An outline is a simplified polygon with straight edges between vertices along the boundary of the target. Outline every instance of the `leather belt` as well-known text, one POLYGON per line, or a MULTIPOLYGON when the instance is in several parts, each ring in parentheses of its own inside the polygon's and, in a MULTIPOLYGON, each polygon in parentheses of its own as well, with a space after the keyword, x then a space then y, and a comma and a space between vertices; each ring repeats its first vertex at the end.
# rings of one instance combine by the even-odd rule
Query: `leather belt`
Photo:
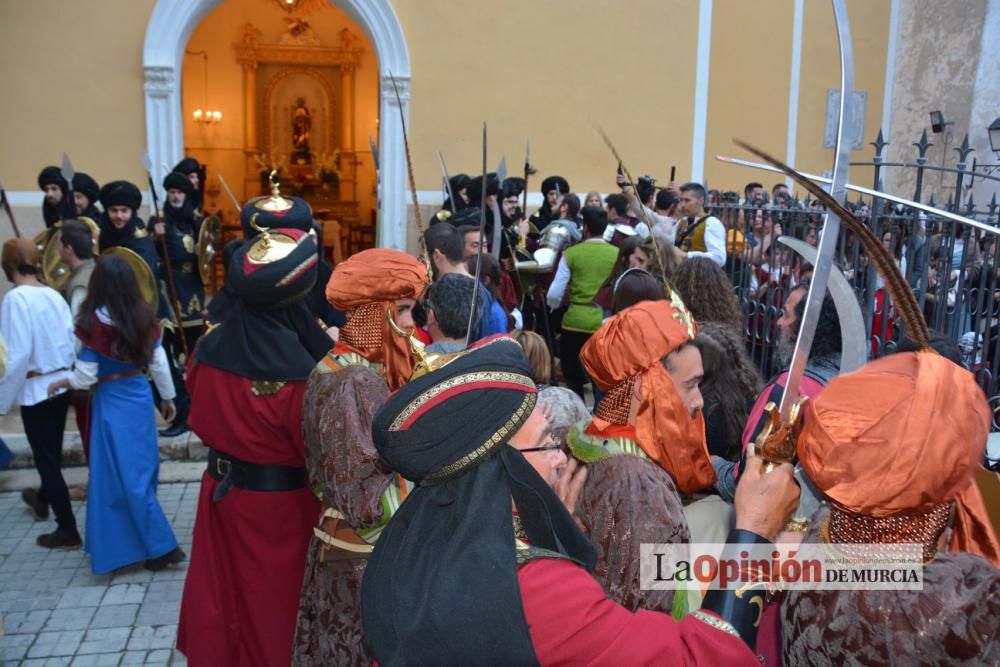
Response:
POLYGON ((67 367, 62 367, 64 368, 55 369, 48 371, 29 371, 27 374, 27 379, 31 379, 44 376, 63 371, 67 371, 71 369, 67 367))
POLYGON ((259 464, 245 462, 210 448, 208 455, 207 474, 220 482, 213 494, 213 502, 220 502, 233 487, 250 491, 265 492, 282 492, 302 489, 308 487, 308 477, 305 467, 259 464))
POLYGON ((348 524, 343 514, 334 508, 327 508, 322 515, 320 525, 314 529, 314 534, 323 545, 320 555, 320 562, 328 560, 336 561, 370 557, 373 550, 373 546, 360 537, 354 528, 348 524))
POLYGON ((122 379, 133 377, 141 374, 143 372, 138 369, 133 369, 126 372, 102 375, 98 376, 97 383, 102 383, 122 379))

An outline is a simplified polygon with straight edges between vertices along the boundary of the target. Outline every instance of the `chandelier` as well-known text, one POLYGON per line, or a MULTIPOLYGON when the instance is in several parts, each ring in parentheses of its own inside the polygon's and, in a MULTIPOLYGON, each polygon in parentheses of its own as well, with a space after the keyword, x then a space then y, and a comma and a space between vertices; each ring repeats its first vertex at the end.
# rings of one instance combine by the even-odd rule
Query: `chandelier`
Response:
POLYGON ((203 59, 203 80, 204 84, 203 101, 203 106, 194 110, 193 115, 195 122, 205 125, 214 125, 222 121, 222 111, 209 109, 207 104, 208 94, 208 75, 207 62, 208 56, 207 51, 202 50, 197 52, 187 51, 186 53, 192 55, 201 55, 203 59))
POLYGON ((330 0, 273 0, 281 9, 289 13, 293 13, 300 9, 302 13, 307 14, 319 9, 329 8, 330 4, 330 0))

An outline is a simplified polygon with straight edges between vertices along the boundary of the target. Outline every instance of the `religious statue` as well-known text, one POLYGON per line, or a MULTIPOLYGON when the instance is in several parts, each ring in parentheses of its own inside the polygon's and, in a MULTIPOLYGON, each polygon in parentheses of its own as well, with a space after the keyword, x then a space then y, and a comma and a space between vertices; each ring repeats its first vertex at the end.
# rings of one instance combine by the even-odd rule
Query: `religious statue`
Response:
POLYGON ((299 164, 311 164, 310 136, 311 132, 311 114, 303 97, 299 97, 292 111, 292 140, 294 150, 292 156, 293 161, 299 164))

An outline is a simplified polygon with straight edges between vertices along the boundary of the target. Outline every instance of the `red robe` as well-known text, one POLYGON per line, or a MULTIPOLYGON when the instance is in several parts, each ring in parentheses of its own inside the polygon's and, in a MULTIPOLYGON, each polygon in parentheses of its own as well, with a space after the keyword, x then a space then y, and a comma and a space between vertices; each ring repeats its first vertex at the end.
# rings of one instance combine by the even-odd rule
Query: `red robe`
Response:
POLYGON ((716 665, 761 667, 754 653, 741 639, 689 616, 678 622, 664 613, 642 610, 633 613, 609 599, 595 579, 582 568, 566 560, 541 558, 530 561, 519 568, 517 573, 525 616, 536 655, 541 666, 562 665, 577 667, 592 665, 716 665))
MULTIPOLYGON (((211 499, 219 482, 207 474, 203 475, 194 532, 191 559, 181 607, 177 645, 192 665, 291 665, 293 641, 308 544, 320 513, 320 505, 309 488, 286 492, 256 492, 233 488, 218 504, 211 499)), ((301 424, 305 381, 289 382, 273 395, 255 396, 251 391, 251 380, 194 361, 186 380, 192 398, 189 424, 207 446, 251 463, 305 467, 305 458, 301 424)))

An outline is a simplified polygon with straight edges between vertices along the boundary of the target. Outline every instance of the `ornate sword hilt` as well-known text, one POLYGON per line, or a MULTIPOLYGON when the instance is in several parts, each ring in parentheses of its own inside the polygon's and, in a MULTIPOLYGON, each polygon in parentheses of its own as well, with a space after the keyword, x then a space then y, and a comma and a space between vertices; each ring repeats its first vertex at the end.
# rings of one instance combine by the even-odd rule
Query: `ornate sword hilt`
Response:
POLYGON ((804 408, 809 398, 803 395, 793 405, 787 421, 781 419, 778 406, 771 401, 764 407, 764 413, 766 420, 765 426, 754 442, 754 451, 762 460, 762 472, 768 473, 783 463, 791 463, 795 455, 797 440, 801 432, 804 408))

